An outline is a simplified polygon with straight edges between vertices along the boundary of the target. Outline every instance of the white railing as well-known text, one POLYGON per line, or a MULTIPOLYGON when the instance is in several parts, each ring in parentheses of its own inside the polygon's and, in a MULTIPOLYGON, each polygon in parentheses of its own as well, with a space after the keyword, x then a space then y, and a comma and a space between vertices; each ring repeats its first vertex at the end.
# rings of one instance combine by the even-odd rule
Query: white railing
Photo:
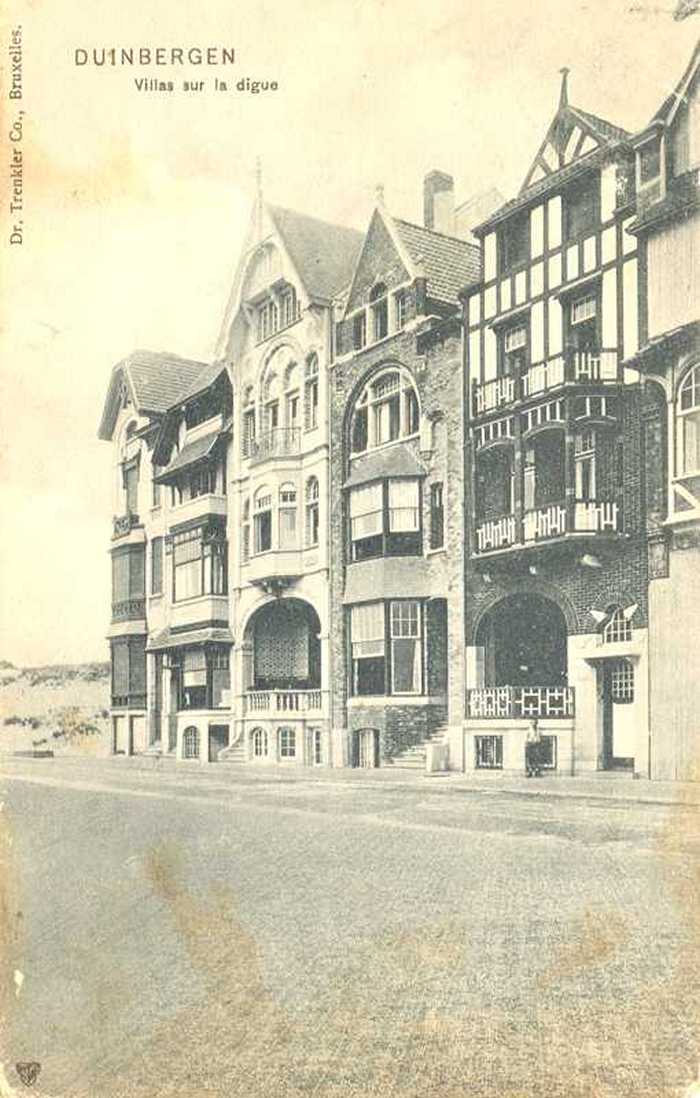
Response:
POLYGON ((573 352, 573 376, 575 381, 612 381, 617 380, 618 372, 618 357, 616 351, 583 351, 573 352))
POLYGON ((250 713, 265 713, 318 712, 322 707, 322 690, 290 690, 276 689, 274 690, 251 690, 245 695, 246 711, 250 713))
POLYGON ((476 528, 477 546, 477 552, 484 552, 492 549, 496 549, 514 544, 516 539, 516 523, 514 515, 501 517, 497 520, 489 520, 476 528))
POLYGON ((563 355, 558 355, 544 363, 529 368, 522 378, 523 390, 524 397, 528 397, 563 384, 565 380, 565 364, 563 355))
POLYGON ((575 502, 574 519, 576 531, 597 532, 617 532, 619 528, 618 524, 619 516, 618 504, 614 502, 584 501, 575 502))
POLYGON ((574 688, 569 686, 543 687, 500 686, 469 689, 467 693, 468 713, 469 717, 479 719, 536 718, 563 719, 573 717, 575 712, 575 695, 574 688))
POLYGON ((527 511, 524 516, 523 526, 525 542, 534 541, 557 536, 565 533, 567 524, 566 507, 562 504, 557 503, 541 508, 527 511))
POLYGON ((509 403, 514 399, 514 378, 505 376, 485 382, 475 387, 475 414, 481 414, 509 403))
POLYGON ((299 454, 301 436, 300 429, 295 427, 285 428, 278 427, 269 430, 259 438, 250 440, 250 458, 253 463, 275 457, 282 457, 295 456, 299 454))

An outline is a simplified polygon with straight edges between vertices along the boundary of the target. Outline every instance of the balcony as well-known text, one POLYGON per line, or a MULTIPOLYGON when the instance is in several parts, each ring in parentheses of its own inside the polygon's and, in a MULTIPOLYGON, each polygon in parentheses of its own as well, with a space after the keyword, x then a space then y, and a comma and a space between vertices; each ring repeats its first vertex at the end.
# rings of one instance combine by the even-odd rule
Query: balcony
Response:
POLYGON ((121 708, 146 709, 147 699, 145 693, 131 693, 133 694, 121 695, 111 694, 111 704, 112 708, 121 708))
POLYGON ((517 401, 533 398, 566 385, 611 384, 617 383, 620 379, 618 354, 616 350, 572 351, 555 356, 543 363, 531 367, 519 377, 504 376, 480 384, 475 383, 473 389, 473 416, 479 417, 501 409, 517 401))
POLYGON ((574 688, 569 686, 553 687, 527 686, 499 686, 476 688, 467 690, 467 709, 469 718, 482 719, 565 719, 575 717, 575 695, 574 688))
POLYGON ((270 430, 259 438, 250 441, 250 464, 256 464, 270 459, 294 457, 300 453, 301 433, 298 427, 285 428, 279 427, 270 430))
POLYGON ((320 714, 323 707, 323 692, 319 689, 302 690, 288 689, 273 689, 271 690, 250 690, 244 696, 244 711, 247 716, 276 716, 282 714, 302 714, 307 713, 320 714))
POLYGON ((525 546, 573 535, 600 535, 621 533, 622 514, 618 503, 610 500, 580 500, 574 502, 572 510, 568 508, 565 502, 557 502, 525 511, 521 524, 513 513, 482 523, 476 527, 476 555, 491 553, 521 545, 525 546))
POLYGON ((227 515, 227 497, 223 495, 214 493, 205 493, 171 507, 168 513, 168 528, 171 529, 183 523, 213 515, 223 517, 227 515))
POLYGON ((112 622, 115 623, 145 619, 146 615, 146 605, 144 596, 120 601, 112 604, 112 622))

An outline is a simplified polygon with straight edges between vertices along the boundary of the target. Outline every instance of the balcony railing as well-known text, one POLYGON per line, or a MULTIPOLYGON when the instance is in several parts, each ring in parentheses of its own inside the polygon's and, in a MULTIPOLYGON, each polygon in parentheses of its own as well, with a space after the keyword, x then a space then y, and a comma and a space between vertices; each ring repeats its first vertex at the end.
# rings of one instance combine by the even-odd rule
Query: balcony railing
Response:
POLYGON ((497 520, 487 521, 476 528, 477 546, 477 552, 483 552, 509 546, 515 543, 517 533, 515 515, 508 515, 497 520))
POLYGON ((133 529, 140 525, 139 515, 128 511, 125 515, 113 516, 113 537, 118 538, 127 535, 133 529))
POLYGON ((132 694, 121 695, 111 694, 111 704, 113 708, 123 708, 146 709, 146 694, 134 693, 132 694))
POLYGON ((322 708, 322 693, 321 689, 305 690, 296 690, 274 689, 272 690, 250 690, 245 696, 245 709, 248 714, 272 714, 289 713, 320 712, 322 708))
POLYGON ((476 554, 492 552, 520 544, 530 544, 560 537, 567 534, 595 534, 620 533, 622 523, 622 513, 618 502, 601 500, 574 501, 572 520, 563 501, 528 510, 524 513, 521 532, 515 515, 511 514, 484 523, 476 527, 476 554))
POLYGON ((267 432, 259 438, 251 440, 249 446, 249 451, 251 463, 256 463, 272 458, 295 456, 299 454, 301 436, 300 429, 296 427, 289 428, 274 428, 267 432))
POLYGON ((510 376, 500 377, 474 386, 473 414, 477 416, 496 410, 519 399, 526 399, 559 387, 567 383, 579 384, 616 382, 619 378, 617 350, 577 351, 571 350, 555 356, 545 362, 531 367, 517 379, 510 376))
POLYGON ((146 619, 146 608, 145 599, 142 597, 119 601, 112 604, 112 621, 116 623, 125 621, 146 619))
POLYGON ((500 686, 468 689, 467 694, 468 714, 470 718, 483 719, 531 719, 538 718, 561 719, 572 718, 575 714, 575 695, 574 688, 569 686, 549 687, 532 686, 500 686))

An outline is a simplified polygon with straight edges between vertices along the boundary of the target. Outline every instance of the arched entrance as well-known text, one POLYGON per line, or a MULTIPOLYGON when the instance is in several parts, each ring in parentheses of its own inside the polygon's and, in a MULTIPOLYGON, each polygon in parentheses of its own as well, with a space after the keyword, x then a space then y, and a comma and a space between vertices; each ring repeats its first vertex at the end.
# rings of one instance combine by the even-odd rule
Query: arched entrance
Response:
POLYGON ((247 688, 258 691, 283 690, 294 691, 319 690, 321 686, 321 660, 320 621, 314 608, 302 599, 284 598, 266 603, 251 616, 245 631, 245 642, 248 649, 249 659, 245 675, 247 688))
POLYGON ((505 597, 486 613, 477 630, 477 644, 483 653, 483 677, 485 686, 559 687, 567 684, 567 629, 564 615, 557 604, 542 595, 531 593, 517 593, 505 597))

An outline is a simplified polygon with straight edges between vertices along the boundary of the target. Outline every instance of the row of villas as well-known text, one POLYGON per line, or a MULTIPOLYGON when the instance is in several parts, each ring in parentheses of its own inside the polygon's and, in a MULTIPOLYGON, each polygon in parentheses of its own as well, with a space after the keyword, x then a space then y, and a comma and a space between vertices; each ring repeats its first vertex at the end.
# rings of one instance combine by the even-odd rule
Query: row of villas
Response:
POLYGON ((99 433, 114 446, 111 655, 113 751, 244 765, 408 767, 465 771, 521 770, 529 727, 538 720, 546 768, 564 775, 613 770, 659 778, 700 779, 700 676, 693 638, 700 599, 700 298, 700 91, 698 49, 681 80, 646 128, 636 135, 570 104, 564 72, 559 105, 517 197, 507 203, 493 190, 456 206, 452 177, 434 170, 424 181, 424 225, 392 217, 380 191, 366 234, 268 204, 258 192, 213 364, 137 350, 114 368, 99 433))

